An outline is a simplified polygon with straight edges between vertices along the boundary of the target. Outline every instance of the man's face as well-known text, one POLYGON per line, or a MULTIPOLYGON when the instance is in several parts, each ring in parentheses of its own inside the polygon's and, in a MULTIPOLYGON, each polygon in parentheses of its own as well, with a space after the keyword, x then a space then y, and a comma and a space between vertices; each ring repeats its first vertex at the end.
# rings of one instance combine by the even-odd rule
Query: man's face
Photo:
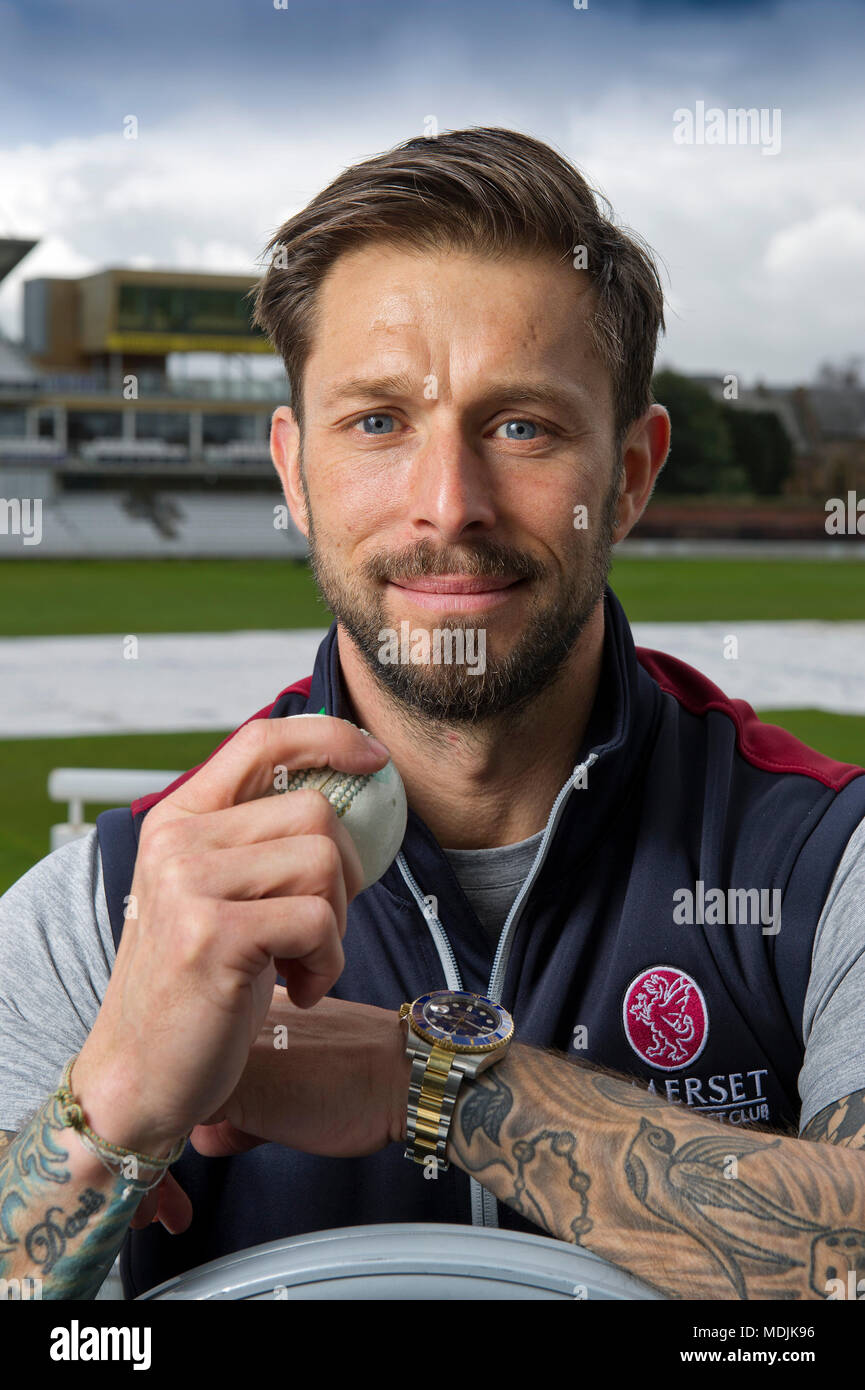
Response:
POLYGON ((591 350, 585 318, 591 306, 585 274, 547 258, 512 257, 499 263, 467 254, 423 254, 378 244, 339 258, 320 289, 316 332, 304 375, 304 430, 300 467, 313 572, 326 601, 375 678, 411 713, 447 724, 515 714, 556 678, 601 598, 609 567, 619 482, 610 376, 591 350), (473 635, 469 662, 395 660, 385 635, 461 628, 473 635), (485 668, 477 660, 483 642, 485 668))

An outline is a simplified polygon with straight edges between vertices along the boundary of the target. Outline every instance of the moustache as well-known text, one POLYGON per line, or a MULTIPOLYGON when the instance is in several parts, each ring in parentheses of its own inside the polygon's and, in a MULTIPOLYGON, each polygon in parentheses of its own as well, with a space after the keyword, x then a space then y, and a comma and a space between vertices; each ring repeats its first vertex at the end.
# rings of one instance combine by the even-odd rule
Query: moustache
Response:
POLYGON ((433 575, 440 576, 456 574, 472 577, 509 578, 516 580, 541 578, 545 571, 539 562, 527 556, 498 547, 487 547, 469 552, 433 552, 428 548, 419 547, 411 552, 370 558, 362 568, 370 580, 400 581, 433 575))

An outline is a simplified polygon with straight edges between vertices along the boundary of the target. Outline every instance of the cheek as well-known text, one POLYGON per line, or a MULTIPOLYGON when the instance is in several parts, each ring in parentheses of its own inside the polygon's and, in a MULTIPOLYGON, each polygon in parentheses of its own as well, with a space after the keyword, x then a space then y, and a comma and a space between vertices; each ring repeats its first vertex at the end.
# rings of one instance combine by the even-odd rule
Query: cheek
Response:
POLYGON ((398 495, 392 487, 385 488, 380 481, 361 476, 356 469, 353 477, 343 474, 327 478, 323 473, 317 481, 317 493, 311 491, 311 502, 316 529, 331 552, 349 556, 360 546, 386 548, 390 534, 398 530, 402 514, 398 495))
POLYGON ((515 528, 514 535, 528 538, 526 547, 547 552, 546 563, 552 564, 553 569, 580 570, 593 551, 601 530, 604 512, 605 491, 598 479, 601 474, 573 464, 566 469, 537 473, 522 481, 503 498, 502 517, 508 519, 515 528))
POLYGON ((587 528, 592 530, 603 510, 604 493, 589 470, 572 464, 565 468, 538 469, 523 476, 516 475, 499 496, 502 517, 507 517, 526 530, 548 538, 555 544, 555 537, 567 545, 569 536, 572 544, 575 516, 582 507, 587 528))
POLYGON ((307 482, 316 529, 339 545, 347 538, 356 538, 378 528, 384 515, 390 513, 395 505, 393 480, 386 486, 378 469, 359 464, 356 458, 331 446, 330 450, 323 447, 315 461, 307 463, 307 482))

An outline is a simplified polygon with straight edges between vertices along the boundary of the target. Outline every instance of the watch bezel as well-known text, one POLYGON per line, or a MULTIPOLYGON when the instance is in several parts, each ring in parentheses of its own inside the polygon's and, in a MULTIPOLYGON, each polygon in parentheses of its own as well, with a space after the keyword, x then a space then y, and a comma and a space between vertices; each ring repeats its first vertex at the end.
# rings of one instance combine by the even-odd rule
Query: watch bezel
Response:
POLYGON ((410 1029, 425 1041, 448 1052, 481 1054, 497 1050, 510 1041, 514 1032, 514 1022, 509 1013, 499 1004, 485 996, 473 992, 461 990, 434 990, 422 995, 412 1003, 408 1016, 410 1029), (424 1018, 424 1007, 432 999, 443 996, 457 1000, 463 999, 481 1002, 496 1012, 501 1020, 499 1027, 490 1033, 479 1035, 489 1040, 483 1042, 473 1041, 469 1034, 446 1034, 431 1027, 424 1018))

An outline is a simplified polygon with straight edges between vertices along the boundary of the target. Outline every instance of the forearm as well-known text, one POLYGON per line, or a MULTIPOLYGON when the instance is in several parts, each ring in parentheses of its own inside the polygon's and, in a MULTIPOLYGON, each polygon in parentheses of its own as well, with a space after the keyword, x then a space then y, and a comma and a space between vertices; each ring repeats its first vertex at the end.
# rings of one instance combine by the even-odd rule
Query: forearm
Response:
POLYGON ((729 1127, 657 1098, 637 1084, 545 1050, 514 1044, 503 1060, 459 1092, 448 1148, 449 1157, 502 1200, 554 1237, 582 1245, 672 1297, 710 1299, 823 1298, 834 1268, 842 1280, 865 1252, 865 1155, 825 1144, 729 1127))
POLYGON ((112 1266, 141 1199, 141 1189, 130 1188, 124 1178, 109 1170, 83 1146, 73 1128, 62 1127, 58 1101, 51 1096, 0 1154, 0 1280, 35 1280, 43 1298, 92 1300, 112 1266))

